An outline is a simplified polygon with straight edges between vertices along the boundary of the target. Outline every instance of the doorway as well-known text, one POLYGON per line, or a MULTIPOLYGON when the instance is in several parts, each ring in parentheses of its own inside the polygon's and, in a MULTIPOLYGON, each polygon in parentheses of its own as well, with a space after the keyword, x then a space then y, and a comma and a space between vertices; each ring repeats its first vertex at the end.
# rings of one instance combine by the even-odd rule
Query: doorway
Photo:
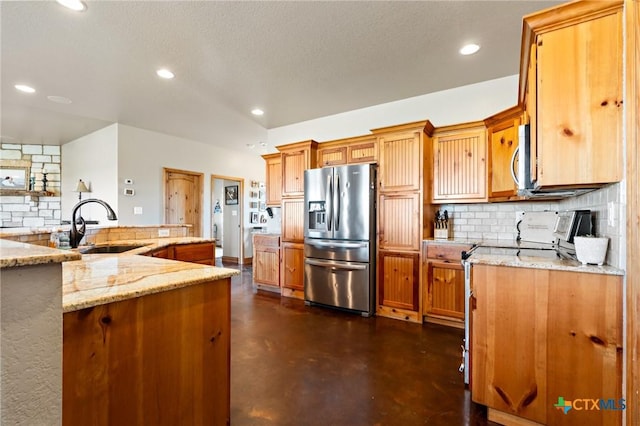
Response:
POLYGON ((218 261, 242 264, 244 257, 243 233, 244 235, 243 209, 244 179, 240 178, 211 174, 211 235, 216 241, 216 263, 218 261))
POLYGON ((203 174, 194 172, 167 168, 163 168, 164 173, 165 191, 165 205, 164 224, 187 224, 191 225, 189 236, 197 237, 201 237, 202 210, 203 174))

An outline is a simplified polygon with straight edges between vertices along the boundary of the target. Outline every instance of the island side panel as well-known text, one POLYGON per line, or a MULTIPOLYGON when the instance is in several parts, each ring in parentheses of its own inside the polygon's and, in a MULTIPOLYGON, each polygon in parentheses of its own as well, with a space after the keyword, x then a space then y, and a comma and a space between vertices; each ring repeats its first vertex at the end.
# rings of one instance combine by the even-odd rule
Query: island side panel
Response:
POLYGON ((114 424, 143 425, 209 424, 214 425, 228 424, 230 417, 230 278, 85 309, 64 314, 63 375, 63 425, 87 424, 100 425, 114 424))
POLYGON ((62 268, 60 263, 45 263, 37 265, 5 268, 0 269, 0 316, 1 320, 0 341, 0 425, 51 425, 60 424, 62 413, 61 401, 62 397, 62 268))

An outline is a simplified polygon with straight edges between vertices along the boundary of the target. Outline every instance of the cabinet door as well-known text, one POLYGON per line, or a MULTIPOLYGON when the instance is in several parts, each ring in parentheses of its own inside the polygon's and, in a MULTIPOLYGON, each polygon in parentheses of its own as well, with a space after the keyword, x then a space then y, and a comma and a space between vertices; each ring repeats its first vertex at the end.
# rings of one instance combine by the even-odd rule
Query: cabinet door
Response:
POLYGON ((511 172, 512 166, 511 162, 514 152, 518 145, 518 126, 520 123, 520 119, 511 119, 489 129, 489 157, 490 161, 489 184, 489 198, 511 197, 517 195, 517 187, 512 177, 511 172))
POLYGON ((282 204, 282 241, 293 242, 302 242, 304 239, 304 199, 283 199, 282 204))
POLYGON ((548 367, 548 397, 556 402, 559 396, 564 396, 569 401, 569 395, 600 398, 608 404, 613 399, 615 404, 612 410, 572 410, 566 415, 559 410, 550 410, 548 414, 548 424, 597 425, 622 425, 622 412, 620 402, 622 395, 622 278, 618 276, 560 271, 550 271, 549 299, 550 305, 548 319, 547 347, 548 367), (566 423, 570 415, 572 422, 566 423))
POLYGON ((283 243, 282 248, 282 268, 281 272, 282 282, 282 287, 300 291, 304 291, 304 248, 303 244, 291 243, 283 243))
POLYGON ((347 164, 347 149, 346 145, 341 147, 325 148, 326 149, 318 148, 318 161, 321 167, 329 166, 342 165, 347 164))
POLYGON ((372 163, 376 162, 377 158, 376 153, 376 143, 374 139, 370 142, 351 145, 347 146, 347 161, 349 164, 360 163, 372 163))
POLYGON ((420 202, 420 194, 415 193, 397 194, 381 194, 379 198, 378 219, 378 231, 379 245, 380 249, 400 250, 419 251, 421 246, 421 231, 422 233, 420 202))
POLYGON ((537 80, 538 172, 539 184, 546 186, 618 182, 622 176, 621 158, 622 144, 622 28, 621 11, 545 33, 537 36, 537 80))
POLYGON ((213 243, 195 243, 193 244, 177 244, 173 246, 173 259, 183 261, 211 265, 215 265, 215 248, 213 243))
POLYGON ((434 159, 433 202, 472 201, 486 201, 486 188, 487 184, 486 171, 486 142, 484 129, 434 137, 433 144, 434 159))
POLYGON ((304 196, 304 170, 306 170, 309 163, 309 151, 305 149, 300 149, 300 150, 285 152, 282 153, 282 165, 283 175, 282 196, 304 196))
POLYGON ((282 185, 282 165, 281 154, 272 154, 268 156, 264 156, 266 163, 266 204, 269 206, 279 206, 281 201, 282 185))
POLYGON ((378 286, 378 290, 379 304, 387 307, 396 308, 412 311, 419 311, 419 275, 420 257, 419 253, 400 253, 380 251, 378 260, 380 271, 378 286))
POLYGON ((274 286, 279 286, 280 276, 280 249, 271 247, 254 247, 253 270, 253 279, 255 282, 274 286))
POLYGON ((541 423, 547 424, 547 410, 553 407, 548 397, 547 386, 547 321, 549 270, 483 265, 472 265, 472 282, 474 298, 471 305, 472 324, 471 333, 471 363, 472 397, 473 401, 501 411, 541 423))
POLYGON ((460 261, 454 263, 447 261, 429 261, 427 273, 428 296, 424 314, 438 315, 458 319, 464 319, 464 272, 460 261))
POLYGON ((422 132, 412 132, 381 136, 378 140, 379 158, 379 183, 380 191, 384 192, 407 191, 420 190, 422 181, 422 132))

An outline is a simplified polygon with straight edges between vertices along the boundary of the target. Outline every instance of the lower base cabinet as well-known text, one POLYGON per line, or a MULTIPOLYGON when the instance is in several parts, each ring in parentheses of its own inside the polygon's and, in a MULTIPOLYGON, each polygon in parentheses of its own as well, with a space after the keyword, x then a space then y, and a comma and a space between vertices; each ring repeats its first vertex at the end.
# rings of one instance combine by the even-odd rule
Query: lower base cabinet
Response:
POLYGON ((541 424, 556 425, 619 425, 622 420, 622 282, 621 276, 484 265, 472 265, 471 389, 473 401, 489 407, 489 419, 522 418, 541 424), (566 404, 570 404, 573 408, 565 412, 566 404))
POLYGON ((281 275, 282 295, 289 297, 294 297, 300 299, 304 299, 304 244, 298 243, 284 242, 282 245, 282 260, 281 275))
POLYGON ((253 237, 253 281, 259 288, 280 291, 280 239, 279 235, 265 235, 255 234, 253 237))
POLYGON ((213 242, 205 242, 203 243, 177 244, 173 244, 167 247, 163 247, 144 254, 148 256, 195 263, 214 266, 215 264, 215 246, 213 242))
POLYGON ((420 253, 402 252, 393 252, 380 250, 378 254, 378 294, 377 315, 421 323, 422 319, 420 311, 420 253))

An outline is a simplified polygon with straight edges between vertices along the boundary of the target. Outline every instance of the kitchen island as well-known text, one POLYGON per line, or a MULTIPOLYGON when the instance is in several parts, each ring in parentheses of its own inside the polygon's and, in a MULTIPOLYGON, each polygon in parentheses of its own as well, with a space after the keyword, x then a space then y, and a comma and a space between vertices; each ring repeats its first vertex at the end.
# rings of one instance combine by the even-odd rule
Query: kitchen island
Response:
POLYGON ((240 273, 235 270, 135 255, 121 254, 117 255, 84 255, 82 260, 66 262, 63 266, 63 424, 71 425, 84 424, 152 424, 156 425, 195 424, 227 424, 230 417, 230 277, 240 273))

